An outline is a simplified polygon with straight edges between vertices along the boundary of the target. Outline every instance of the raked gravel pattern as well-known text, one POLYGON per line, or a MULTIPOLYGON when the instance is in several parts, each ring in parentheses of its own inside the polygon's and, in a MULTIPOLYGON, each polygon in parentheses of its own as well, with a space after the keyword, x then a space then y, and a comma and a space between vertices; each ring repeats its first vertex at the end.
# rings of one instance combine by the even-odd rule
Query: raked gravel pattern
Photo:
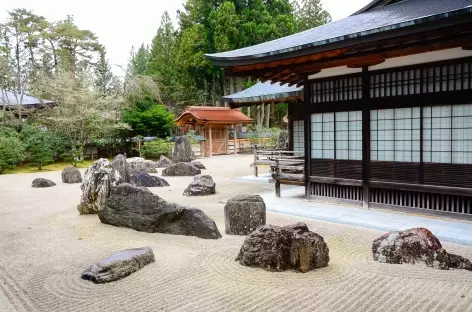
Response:
MULTIPOLYGON (((267 191, 265 185, 231 180, 232 176, 250 174, 251 156, 223 156, 201 161, 210 169, 203 173, 212 175, 217 185, 217 195, 199 198, 185 198, 181 194, 192 178, 179 176, 168 180, 172 187, 151 189, 168 200, 193 205, 202 209, 215 220, 223 238, 218 240, 205 240, 192 237, 145 233, 101 224, 97 216, 79 216, 75 206, 79 203, 80 185, 65 185, 60 182, 60 172, 0 176, 0 311, 114 311, 359 311, 472 311, 472 272, 456 270, 442 271, 417 265, 396 265, 380 264, 372 261, 371 242, 383 232, 288 216, 269 212, 267 216, 268 224, 285 225, 299 221, 306 222, 310 229, 323 236, 329 247, 331 260, 328 267, 304 274, 290 271, 276 273, 242 266, 234 260, 245 237, 224 235, 224 217, 222 200, 238 193, 255 193, 267 191), (149 245, 153 249, 156 261, 130 276, 114 283, 97 285, 81 279, 80 274, 88 265, 118 250, 149 245), (31 180, 39 176, 51 179, 59 185, 46 189, 34 189, 30 187, 31 180)), ((472 258, 472 247, 452 244, 443 244, 449 252, 472 258)))

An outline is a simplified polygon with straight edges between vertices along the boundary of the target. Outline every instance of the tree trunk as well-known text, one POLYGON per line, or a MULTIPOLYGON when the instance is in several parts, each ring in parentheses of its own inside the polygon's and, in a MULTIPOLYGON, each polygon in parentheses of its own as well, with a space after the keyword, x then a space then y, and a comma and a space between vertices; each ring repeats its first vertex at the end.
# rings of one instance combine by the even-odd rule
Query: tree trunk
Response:
MULTIPOLYGON (((235 93, 234 86, 234 79, 235 78, 231 77, 229 79, 229 87, 230 95, 234 94, 235 93)), ((226 105, 228 106, 227 103, 226 105)))
POLYGON ((251 115, 251 107, 249 106, 247 106, 247 115, 250 119, 251 115))
POLYGON ((271 105, 270 103, 266 105, 266 114, 265 127, 268 128, 269 128, 270 122, 269 124, 270 118, 271 109, 271 105))
POLYGON ((260 105, 261 109, 261 117, 260 126, 262 127, 264 126, 265 114, 265 104, 261 104, 263 105, 260 105))
POLYGON ((259 128, 260 128, 260 106, 256 106, 256 127, 259 128))

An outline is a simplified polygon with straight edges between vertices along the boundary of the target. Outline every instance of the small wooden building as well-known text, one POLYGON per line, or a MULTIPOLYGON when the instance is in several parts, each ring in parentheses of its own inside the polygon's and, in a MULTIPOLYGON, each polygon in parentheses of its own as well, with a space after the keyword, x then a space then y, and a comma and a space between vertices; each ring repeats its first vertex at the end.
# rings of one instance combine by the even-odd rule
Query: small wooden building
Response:
POLYGON ((229 134, 230 128, 238 124, 251 124, 253 120, 242 113, 241 111, 227 107, 189 106, 176 120, 176 125, 181 126, 188 125, 199 134, 205 138, 201 143, 201 155, 209 157, 213 155, 229 154, 231 143, 234 147, 234 153, 237 153, 236 138, 236 131, 234 131, 233 140, 229 141, 229 134))
POLYGON ((293 134, 304 138, 306 198, 346 202, 361 205, 430 212, 472 218, 472 0, 374 0, 365 7, 347 18, 284 38, 237 50, 207 55, 216 65, 223 67, 228 76, 252 77, 264 81, 272 81, 304 87, 304 103, 289 105, 289 119, 293 120, 293 134))

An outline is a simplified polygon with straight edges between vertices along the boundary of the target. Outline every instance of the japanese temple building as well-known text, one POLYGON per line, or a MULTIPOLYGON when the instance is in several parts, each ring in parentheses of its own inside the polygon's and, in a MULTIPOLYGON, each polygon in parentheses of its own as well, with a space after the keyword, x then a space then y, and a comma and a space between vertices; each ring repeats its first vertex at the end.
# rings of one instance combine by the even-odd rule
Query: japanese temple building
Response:
POLYGON ((215 64, 224 68, 227 76, 252 78, 279 83, 283 85, 303 87, 304 101, 289 105, 292 139, 305 153, 305 193, 307 198, 346 202, 360 205, 432 212, 472 217, 472 0, 376 0, 347 18, 280 39, 237 50, 207 55, 215 64))
POLYGON ((177 126, 188 126, 197 133, 205 138, 201 143, 200 147, 202 156, 212 157, 213 155, 230 154, 230 145, 232 142, 233 153, 237 154, 236 131, 233 131, 233 140, 229 141, 229 128, 239 124, 250 124, 253 120, 242 113, 241 111, 227 107, 190 106, 176 119, 177 126))

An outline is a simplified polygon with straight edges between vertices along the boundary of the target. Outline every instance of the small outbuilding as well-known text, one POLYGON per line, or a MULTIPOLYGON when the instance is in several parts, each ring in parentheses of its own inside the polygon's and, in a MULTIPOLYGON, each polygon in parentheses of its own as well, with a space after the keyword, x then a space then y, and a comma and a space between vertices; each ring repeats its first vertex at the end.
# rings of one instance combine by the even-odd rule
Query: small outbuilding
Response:
POLYGON ((176 124, 181 127, 188 126, 198 134, 204 137, 206 141, 202 141, 200 145, 201 151, 201 155, 209 157, 215 155, 230 154, 230 147, 233 147, 233 152, 237 154, 236 141, 236 131, 232 140, 229 139, 229 133, 230 129, 239 124, 250 124, 253 120, 238 110, 225 107, 189 106, 176 120, 176 124))

